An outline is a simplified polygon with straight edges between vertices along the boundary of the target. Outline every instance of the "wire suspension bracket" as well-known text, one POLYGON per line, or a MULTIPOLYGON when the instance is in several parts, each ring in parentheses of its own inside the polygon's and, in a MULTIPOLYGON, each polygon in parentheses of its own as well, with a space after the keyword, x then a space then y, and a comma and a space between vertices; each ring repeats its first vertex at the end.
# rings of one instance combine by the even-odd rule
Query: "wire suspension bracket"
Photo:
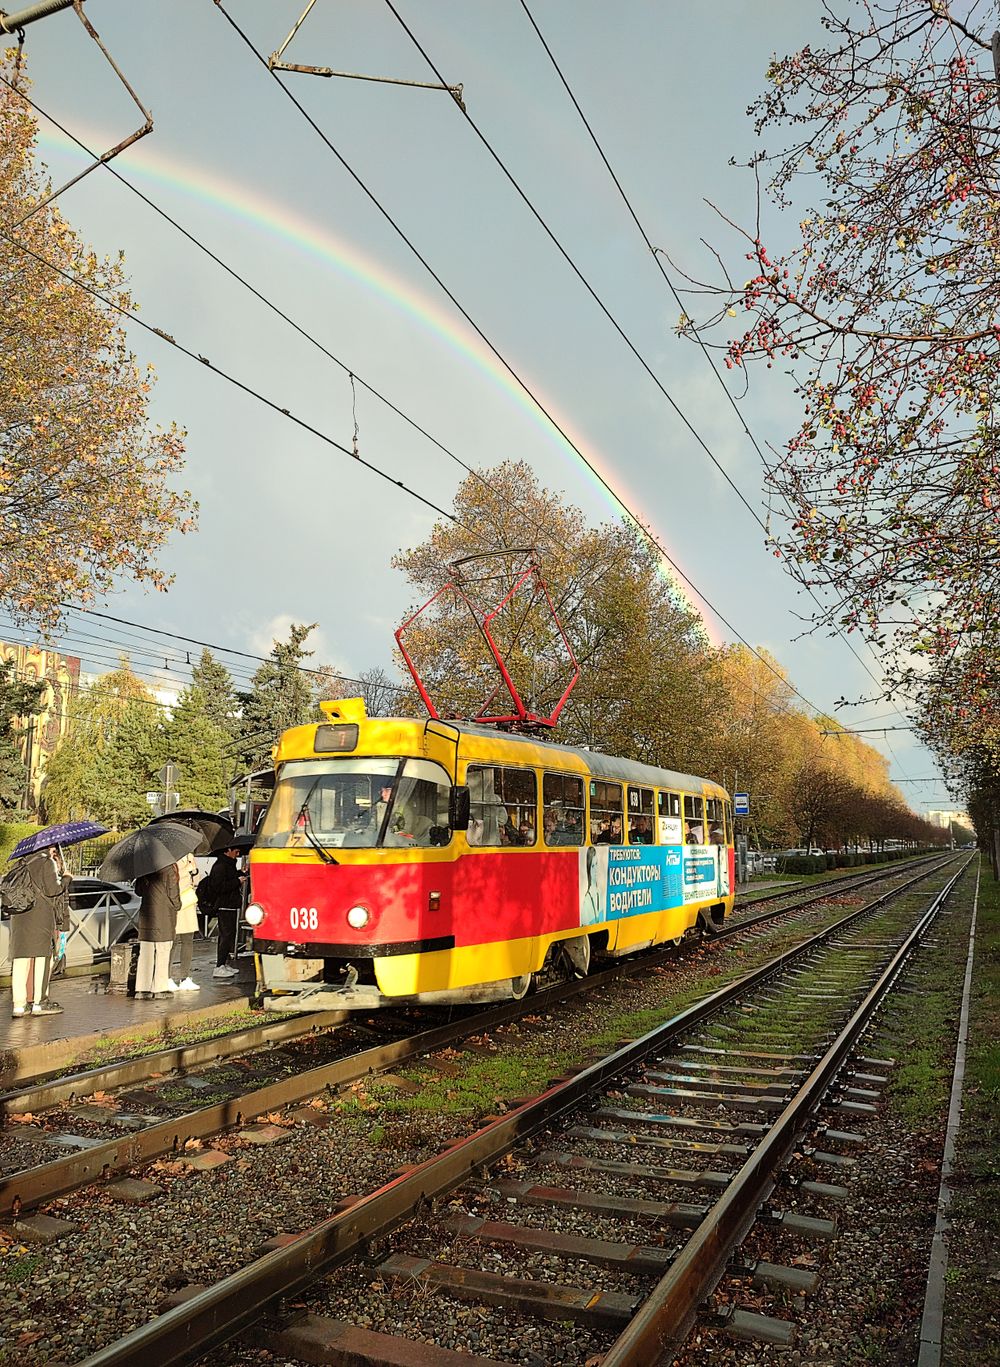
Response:
POLYGON ((335 70, 330 67, 288 63, 281 60, 285 52, 315 5, 316 0, 310 0, 280 47, 269 56, 267 64, 271 71, 283 71, 329 78, 333 77, 352 79, 446 92, 450 94, 464 113, 463 88, 462 84, 452 86, 441 83, 434 83, 335 70))

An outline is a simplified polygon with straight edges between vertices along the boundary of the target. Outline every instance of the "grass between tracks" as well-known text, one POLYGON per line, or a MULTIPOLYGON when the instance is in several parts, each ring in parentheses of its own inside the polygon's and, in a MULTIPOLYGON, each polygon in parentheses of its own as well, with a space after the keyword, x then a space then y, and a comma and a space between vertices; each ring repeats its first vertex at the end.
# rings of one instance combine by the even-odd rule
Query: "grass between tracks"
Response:
POLYGON ((167 1049, 190 1046, 231 1033, 255 1028, 267 1023, 261 1011, 241 1006, 230 1014, 192 1021, 189 1025, 177 1028, 151 1021, 138 1028, 136 1034, 123 1037, 113 1034, 99 1040, 66 1071, 73 1072, 140 1057, 167 1049))
POLYGON ((946 1276, 945 1343, 943 1360, 953 1367, 979 1367, 1000 1363, 1000 1074, 1000 888, 984 860, 980 892, 961 1127, 959 1131, 950 1218, 952 1227, 948 1242, 949 1264, 946 1276))
MULTIPOLYGON (((445 1050, 427 1059, 427 1067, 412 1066, 400 1070, 401 1084, 389 1078, 366 1079, 339 1096, 332 1108, 346 1120, 367 1128, 376 1143, 402 1147, 408 1129, 398 1130, 401 1121, 419 1126, 420 1117, 439 1115, 478 1119, 506 1111, 519 1099, 539 1094, 560 1074, 606 1055, 619 1043, 636 1039, 803 938, 803 926, 796 920, 774 926, 772 932, 749 945, 728 947, 724 954, 701 950, 690 957, 682 988, 675 985, 677 971, 672 965, 654 969, 641 989, 647 997, 649 982, 659 999, 652 1005, 616 1004, 617 993, 630 994, 629 983, 572 1006, 572 1027, 560 1029, 555 1016, 526 1016, 523 1030, 517 1022, 494 1031, 489 1039, 496 1053, 445 1050), (447 1072, 441 1077, 433 1072, 438 1058, 447 1072)), ((830 908, 829 921, 837 920, 853 903, 847 900, 830 908)), ((809 931, 817 931, 825 921, 812 918, 809 931)), ((485 1041, 469 1040, 470 1045, 483 1047, 485 1041)))

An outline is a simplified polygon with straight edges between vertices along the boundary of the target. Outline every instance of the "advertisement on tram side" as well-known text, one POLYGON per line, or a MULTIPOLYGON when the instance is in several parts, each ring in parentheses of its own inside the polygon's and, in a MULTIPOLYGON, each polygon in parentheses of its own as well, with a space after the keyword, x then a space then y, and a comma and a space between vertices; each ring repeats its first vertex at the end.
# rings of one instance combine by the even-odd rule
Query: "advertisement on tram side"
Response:
POLYGON ((719 855, 726 853, 723 847, 623 847, 596 845, 579 850, 579 888, 580 926, 586 926, 639 914, 660 911, 720 895, 723 884, 728 882, 719 855))

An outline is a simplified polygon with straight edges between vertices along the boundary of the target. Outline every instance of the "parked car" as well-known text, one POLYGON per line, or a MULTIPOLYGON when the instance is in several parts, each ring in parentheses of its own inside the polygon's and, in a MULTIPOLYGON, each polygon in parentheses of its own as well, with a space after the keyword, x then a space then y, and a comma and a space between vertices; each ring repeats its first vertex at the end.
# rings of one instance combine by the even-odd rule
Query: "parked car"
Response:
MULTIPOLYGON (((88 965, 108 959, 113 944, 136 937, 140 899, 130 885, 105 881, 94 877, 74 877, 71 882, 69 897, 71 924, 66 950, 66 967, 88 965)), ((0 975, 9 975, 11 971, 9 950, 10 920, 5 917, 0 921, 0 975)))

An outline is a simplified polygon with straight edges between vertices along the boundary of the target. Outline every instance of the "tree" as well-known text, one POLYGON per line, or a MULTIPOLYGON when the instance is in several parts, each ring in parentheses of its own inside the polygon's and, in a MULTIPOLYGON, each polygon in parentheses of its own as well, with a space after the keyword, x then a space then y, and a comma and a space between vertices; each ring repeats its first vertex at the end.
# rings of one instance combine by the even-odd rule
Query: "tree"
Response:
POLYGON ((227 668, 206 648, 192 669, 191 686, 201 692, 203 711, 210 721, 231 740, 239 734, 240 724, 240 705, 232 677, 227 668))
MULTIPOLYGON (((127 308, 133 303, 124 282, 122 258, 101 261, 80 239, 53 204, 21 222, 47 192, 47 183, 32 160, 36 127, 28 105, 6 84, 0 84, 0 217, 5 225, 20 224, 6 241, 0 262, 0 336, 4 358, 4 400, 0 426, 0 595, 17 619, 56 623, 64 601, 86 601, 124 575, 163 589, 169 580, 155 565, 155 554, 173 530, 188 531, 195 506, 187 492, 173 490, 167 483, 182 466, 182 432, 149 428, 147 421, 152 375, 140 370, 128 349, 120 316, 52 268, 56 267, 127 308)), ((12 73, 11 50, 0 56, 0 75, 12 73)))
POLYGON ((764 649, 755 655, 743 645, 733 644, 719 653, 718 666, 724 699, 717 712, 712 754, 707 770, 731 788, 750 794, 750 813, 746 826, 752 846, 762 849, 790 843, 792 828, 786 800, 787 740, 787 720, 793 712, 794 693, 782 668, 764 649))
POLYGON ((361 694, 365 702, 366 712, 369 717, 389 717, 398 713, 398 701, 402 691, 399 686, 393 682, 382 667, 376 666, 361 672, 359 679, 361 694))
POLYGON ((313 706, 311 672, 302 665, 313 653, 303 649, 303 644, 317 624, 304 625, 292 623, 287 641, 274 641, 270 658, 259 666, 251 681, 251 690, 243 696, 241 735, 244 762, 251 767, 269 757, 271 749, 282 732, 290 727, 303 724, 310 719, 313 706))
POLYGON ((23 804, 27 773, 21 750, 15 723, 20 719, 33 717, 43 710, 43 700, 46 686, 44 681, 32 682, 18 679, 15 659, 1 659, 0 664, 0 816, 11 817, 23 804))
MULTIPOLYGON (((711 658, 698 617, 682 603, 644 540, 626 524, 588 527, 581 511, 541 485, 524 462, 505 462, 489 472, 469 474, 455 494, 455 522, 437 522, 427 541, 394 559, 423 601, 455 578, 454 562, 466 556, 486 556, 457 569, 465 592, 484 611, 497 607, 523 571, 538 558, 555 608, 580 667, 580 680, 561 715, 557 735, 561 740, 676 768, 694 766, 703 752, 715 701, 711 658)), ((474 716, 492 697, 495 710, 510 711, 495 664, 486 651, 479 628, 459 595, 445 591, 403 638, 443 715, 474 716)), ((547 603, 531 580, 490 622, 517 687, 534 711, 546 713, 560 697, 572 674, 568 655, 547 603)))
POLYGON ((177 765, 180 774, 179 787, 181 806, 213 811, 220 809, 227 797, 228 781, 233 765, 232 735, 217 721, 217 709, 200 686, 192 682, 180 695, 164 729, 163 750, 167 757, 177 765))
POLYGON ((787 528, 775 541, 796 579, 829 594, 814 621, 861 631, 877 646, 886 671, 886 690, 916 701, 931 732, 937 729, 943 693, 951 721, 962 723, 963 742, 994 746, 1000 710, 995 668, 1000 640, 1000 436, 994 407, 1000 373, 1000 274, 996 271, 1000 205, 1000 129, 991 42, 998 6, 972 7, 976 26, 955 16, 945 0, 842 0, 824 7, 828 42, 772 61, 767 91, 751 107, 758 133, 781 148, 755 158, 755 170, 785 220, 793 205, 799 220, 798 242, 784 253, 764 243, 764 228, 743 233, 747 267, 718 288, 720 309, 708 327, 742 310, 747 324, 726 349, 726 363, 736 370, 756 361, 789 369, 802 405, 802 422, 768 472, 777 511, 788 508, 787 528))
POLYGON ((128 829, 143 824, 150 814, 144 793, 157 787, 156 773, 164 761, 162 711, 149 691, 132 672, 127 657, 123 656, 118 669, 97 679, 78 699, 73 727, 50 760, 42 796, 46 817, 51 822, 91 817, 113 828, 128 829))

